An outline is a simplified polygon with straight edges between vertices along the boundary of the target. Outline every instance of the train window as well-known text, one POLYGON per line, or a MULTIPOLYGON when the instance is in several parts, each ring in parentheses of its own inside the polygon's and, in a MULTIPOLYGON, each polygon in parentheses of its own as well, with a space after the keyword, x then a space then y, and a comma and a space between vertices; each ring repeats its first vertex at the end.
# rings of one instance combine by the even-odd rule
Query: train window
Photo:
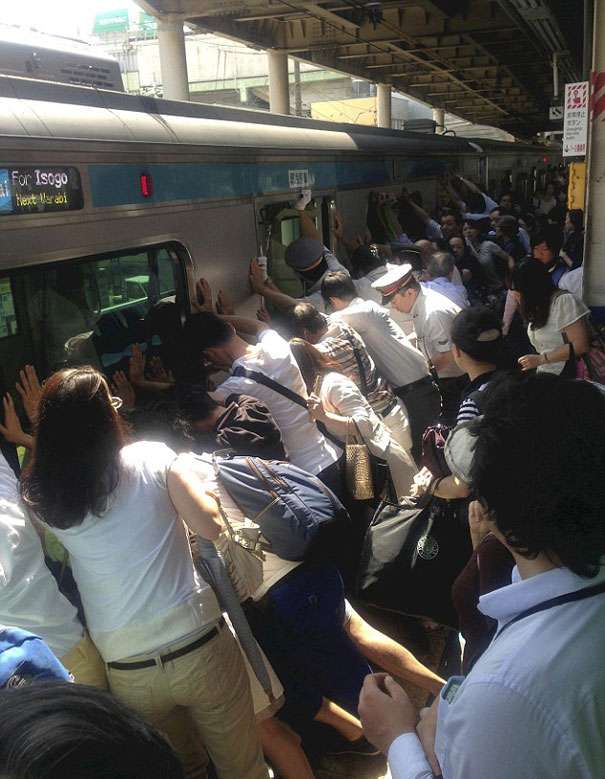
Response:
MULTIPOLYGON (((127 366, 133 343, 148 343, 144 317, 153 305, 165 298, 184 300, 184 274, 177 250, 170 245, 71 260, 57 264, 37 266, 12 272, 12 279, 19 305, 17 311, 29 334, 35 363, 44 374, 68 364, 92 364, 110 374, 127 366)), ((0 305, 4 298, 2 282, 0 278, 0 305)), ((0 309, 0 329, 2 324, 5 310, 0 309)))

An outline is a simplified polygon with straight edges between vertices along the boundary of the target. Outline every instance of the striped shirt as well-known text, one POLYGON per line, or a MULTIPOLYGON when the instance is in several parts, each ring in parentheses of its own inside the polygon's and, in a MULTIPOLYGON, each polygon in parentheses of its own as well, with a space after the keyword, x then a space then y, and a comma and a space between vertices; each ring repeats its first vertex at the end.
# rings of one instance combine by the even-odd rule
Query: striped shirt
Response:
POLYGON ((328 329, 321 341, 315 345, 318 350, 332 360, 338 365, 340 372, 356 384, 376 413, 383 414, 395 403, 395 396, 386 381, 378 376, 375 365, 366 348, 361 338, 355 330, 344 322, 325 318, 328 329), (360 366, 364 376, 360 375, 360 366))

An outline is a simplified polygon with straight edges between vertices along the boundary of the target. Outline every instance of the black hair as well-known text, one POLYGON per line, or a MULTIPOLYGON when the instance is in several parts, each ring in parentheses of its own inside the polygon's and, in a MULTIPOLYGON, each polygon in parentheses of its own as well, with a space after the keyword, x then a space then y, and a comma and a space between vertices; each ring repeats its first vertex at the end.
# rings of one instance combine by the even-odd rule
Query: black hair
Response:
POLYGON ((543 327, 548 320, 552 298, 555 291, 551 278, 545 265, 537 260, 530 259, 515 268, 512 275, 512 288, 521 294, 520 311, 523 319, 535 329, 543 327))
POLYGON ((346 301, 350 301, 357 296, 357 294, 354 283, 349 274, 345 271, 328 272, 322 281, 321 288, 321 295, 327 303, 331 297, 338 298, 346 301))
POLYGON ((583 229, 584 214, 582 209, 570 209, 568 212, 568 216, 570 221, 574 228, 577 232, 581 232, 583 229))
POLYGON ((93 687, 62 682, 38 682, 33 684, 0 690, 0 774, 7 779, 110 779, 181 779, 184 775, 180 761, 167 741, 141 717, 108 693, 93 687))
POLYGON ((351 265, 355 273, 362 276, 368 273, 378 267, 384 264, 384 261, 376 249, 366 245, 363 245, 356 248, 351 255, 351 265))
POLYGON ((518 234, 518 220, 514 216, 510 215, 504 215, 499 218, 496 224, 497 228, 501 230, 506 236, 513 237, 518 234))
POLYGON ((225 320, 211 312, 201 312, 192 315, 186 323, 183 332, 183 336, 188 352, 192 355, 200 356, 208 348, 225 346, 234 336, 234 328, 225 320))
POLYGON ((106 509, 109 498, 118 485, 120 477, 120 451, 125 443, 125 427, 120 417, 112 406, 107 384, 102 374, 89 365, 78 368, 65 369, 51 375, 45 383, 40 400, 36 425, 36 447, 21 479, 21 493, 26 505, 37 517, 51 526, 63 529, 80 525, 89 513, 100 517, 106 509))
POLYGON ((605 524, 603 520, 603 508, 605 504, 605 395, 597 386, 585 381, 568 380, 548 374, 508 375, 492 387, 476 430, 477 437, 471 474, 472 487, 480 500, 493 515, 497 527, 517 552, 531 559, 541 552, 550 553, 554 559, 580 576, 592 577, 599 571, 601 557, 605 552, 605 524))
POLYGON ((494 310, 486 307, 479 306, 464 309, 457 314, 452 323, 451 334, 452 341, 456 347, 477 362, 493 364, 497 367, 504 367, 505 362, 503 350, 503 342, 501 320, 494 310))
POLYGON ((149 338, 154 335, 158 335, 163 342, 171 341, 179 337, 182 331, 181 311, 179 306, 175 302, 167 300, 162 300, 155 304, 148 312, 145 317, 145 326, 147 337, 149 338))
POLYGON ((445 207, 440 210, 439 216, 440 220, 445 217, 453 217, 458 225, 461 226, 463 223, 463 218, 461 212, 458 210, 446 207, 445 207))
POLYGON ((544 242, 556 258, 559 254, 563 244, 564 237, 561 229, 555 225, 545 225, 534 237, 532 240, 532 248, 544 242))
POLYGON ((175 394, 177 405, 177 413, 174 425, 177 430, 181 432, 187 437, 194 438, 192 424, 198 421, 207 419, 219 405, 208 393, 206 385, 202 383, 177 382, 175 394))
POLYGON ((491 221, 488 216, 480 219, 466 219, 464 224, 468 224, 471 227, 478 230, 480 234, 482 240, 484 240, 487 234, 491 228, 491 221))
POLYGON ((315 333, 322 332, 327 329, 327 323, 326 319, 316 307, 309 303, 298 303, 292 310, 289 319, 290 328, 295 335, 301 337, 305 330, 315 333))

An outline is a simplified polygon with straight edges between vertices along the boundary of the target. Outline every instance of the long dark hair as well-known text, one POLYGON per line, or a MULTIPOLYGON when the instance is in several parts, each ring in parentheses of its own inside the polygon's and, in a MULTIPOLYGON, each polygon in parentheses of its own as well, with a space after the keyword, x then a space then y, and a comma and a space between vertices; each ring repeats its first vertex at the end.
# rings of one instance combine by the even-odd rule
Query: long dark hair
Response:
POLYGON ((543 327, 546 323, 549 316, 552 298, 555 290, 545 264, 531 258, 513 271, 512 284, 513 289, 519 292, 521 297, 520 308, 523 319, 535 329, 543 327))
POLYGON ((313 393, 317 379, 321 375, 330 371, 340 372, 340 366, 318 350, 308 342, 300 338, 292 338, 290 342, 291 351, 299 367, 308 392, 313 393))
POLYGON ((51 526, 63 529, 79 525, 89 513, 99 516, 105 511, 109 497, 117 487, 120 476, 119 452, 124 444, 124 427, 111 402, 107 384, 101 373, 90 366, 61 370, 53 375, 45 383, 38 412, 34 454, 21 479, 21 491, 25 503, 38 518, 51 526))

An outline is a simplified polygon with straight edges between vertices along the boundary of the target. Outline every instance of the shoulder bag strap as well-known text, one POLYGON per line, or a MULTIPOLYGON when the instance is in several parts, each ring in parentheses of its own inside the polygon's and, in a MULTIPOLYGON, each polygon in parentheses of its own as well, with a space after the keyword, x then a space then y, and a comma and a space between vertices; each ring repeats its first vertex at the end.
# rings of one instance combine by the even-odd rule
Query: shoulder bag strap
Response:
POLYGON ((300 395, 286 387, 280 384, 264 374, 258 371, 251 371, 241 366, 237 366, 231 375, 244 377, 263 385, 271 389, 275 392, 285 397, 300 406, 306 409, 308 408, 307 401, 300 395))
MULTIPOLYGON (((308 405, 306 399, 260 372, 249 370, 241 366, 237 366, 231 375, 248 378, 257 383, 267 387, 308 411, 308 405)), ((331 434, 323 423, 319 422, 315 422, 319 432, 340 448, 342 448, 342 441, 331 434)))
POLYGON ((536 613, 548 610, 557 606, 572 602, 583 600, 600 594, 605 593, 605 581, 598 584, 556 597, 540 603, 522 612, 507 623, 499 630, 494 639, 495 640, 508 628, 512 625, 536 613))
POLYGON ((356 362, 360 378, 361 388, 361 392, 366 399, 368 395, 368 386, 364 366, 361 358, 361 354, 354 341, 349 333, 345 333, 345 337, 351 346, 353 350, 354 357, 356 362))

